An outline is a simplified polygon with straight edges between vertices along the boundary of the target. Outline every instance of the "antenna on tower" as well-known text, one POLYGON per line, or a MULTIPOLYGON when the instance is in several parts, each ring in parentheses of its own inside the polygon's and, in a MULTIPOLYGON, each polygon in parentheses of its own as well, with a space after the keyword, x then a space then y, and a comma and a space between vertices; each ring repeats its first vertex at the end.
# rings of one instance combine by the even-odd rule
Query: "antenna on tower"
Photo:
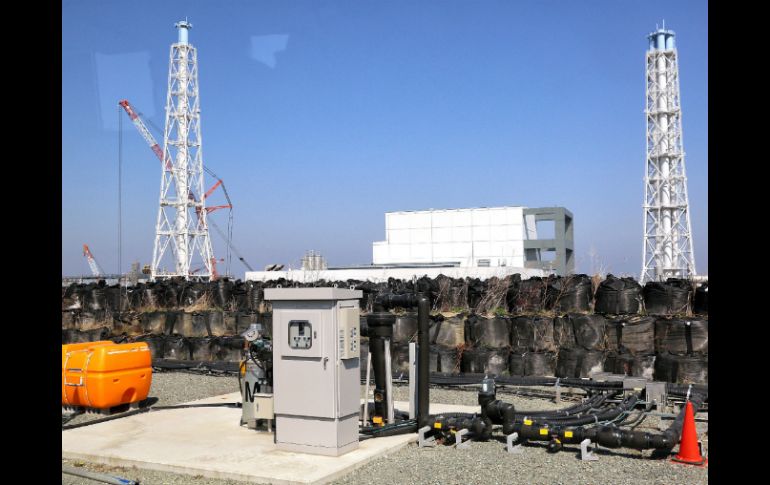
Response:
POLYGON ((643 262, 640 281, 658 281, 670 278, 689 278, 696 275, 690 218, 682 134, 678 62, 677 52, 674 47, 674 32, 665 30, 665 26, 649 34, 649 49, 646 54, 646 104, 647 134, 643 235, 643 262))

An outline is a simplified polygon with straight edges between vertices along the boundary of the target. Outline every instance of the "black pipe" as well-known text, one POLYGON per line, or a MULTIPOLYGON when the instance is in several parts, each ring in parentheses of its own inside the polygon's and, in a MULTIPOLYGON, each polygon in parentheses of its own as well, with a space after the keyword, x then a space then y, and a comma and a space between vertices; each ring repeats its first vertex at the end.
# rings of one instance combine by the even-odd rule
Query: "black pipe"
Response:
POLYGON ((430 301, 428 297, 424 294, 418 295, 418 345, 419 349, 418 353, 417 380, 417 419, 419 427, 425 426, 429 420, 429 377, 430 373, 429 366, 430 354, 429 331, 429 323, 430 301))
POLYGON ((493 423, 503 425, 503 433, 507 435, 513 432, 516 420, 516 411, 514 405, 510 403, 506 403, 499 400, 496 400, 486 404, 482 409, 482 415, 490 418, 493 423))
MULTIPOLYGON (((521 432, 521 430, 536 429, 544 428, 585 425, 614 419, 624 411, 625 407, 614 407, 607 409, 602 409, 598 412, 583 415, 583 412, 591 409, 593 404, 587 403, 570 411, 561 410, 559 415, 532 416, 529 412, 515 412, 512 405, 498 401, 500 404, 493 403, 499 411, 505 413, 500 421, 503 426, 503 433, 507 435, 518 431, 521 437, 528 438, 533 437, 521 432)), ((540 434, 536 436, 542 439, 549 435, 540 434)), ((629 406, 633 407, 635 401, 629 406)))
POLYGON ((481 387, 478 393, 478 402, 482 409, 482 414, 485 405, 495 400, 496 398, 496 387, 494 379, 489 378, 483 380, 481 387))
MULTIPOLYGON (((490 415, 495 424, 501 424, 507 420, 513 421, 513 418, 509 419, 503 418, 502 415, 506 413, 511 416, 511 411, 507 411, 504 407, 513 406, 496 399, 496 388, 494 379, 484 379, 478 394, 478 402, 481 407, 481 411, 482 415, 490 415)), ((524 417, 555 418, 577 414, 595 407, 603 405, 608 398, 617 394, 617 392, 610 394, 596 394, 590 397, 584 402, 563 408, 552 410, 543 410, 525 411, 518 413, 524 417)))
MULTIPOLYGON (((497 376, 495 378, 497 385, 528 386, 555 386, 557 381, 561 387, 571 387, 585 389, 595 389, 599 390, 608 389, 623 389, 623 381, 595 381, 577 378, 564 378, 540 377, 528 376, 524 377, 506 376, 497 376)), ((485 374, 473 374, 467 373, 460 375, 441 373, 430 373, 430 379, 431 383, 437 385, 470 385, 482 383, 484 379, 490 377, 485 374)))
POLYGON ((606 425, 601 427, 561 427, 557 426, 546 428, 535 426, 524 426, 517 430, 521 439, 535 441, 551 441, 556 438, 560 443, 573 444, 578 444, 587 438, 596 443, 608 448, 626 447, 636 449, 671 449, 679 440, 667 432, 656 434, 622 429, 611 425, 606 425), (544 434, 543 429, 547 430, 544 434))
MULTIPOLYGON (((604 425, 600 427, 586 427, 582 421, 591 421, 612 419, 621 413, 633 408, 638 400, 636 396, 629 396, 618 407, 603 413, 576 419, 571 423, 554 421, 542 422, 529 421, 529 424, 521 425, 517 423, 515 429, 521 440, 546 441, 552 442, 558 440, 558 445, 554 445, 553 449, 560 448, 561 443, 569 443, 576 444, 587 438, 600 445, 609 448, 627 447, 637 449, 657 449, 670 450, 678 443, 681 430, 681 422, 675 422, 666 431, 658 434, 622 429, 614 425, 604 425)), ((697 408, 700 404, 702 395, 695 395, 693 406, 697 408)), ((676 420, 683 419, 684 410, 676 420)))
POLYGON ((491 437, 493 424, 491 418, 470 413, 446 413, 427 417, 427 421, 433 423, 433 432, 448 442, 452 441, 451 439, 456 432, 462 429, 468 429, 471 437, 479 441, 486 441, 491 437))
MULTIPOLYGON (((681 411, 669 428, 663 433, 669 433, 669 436, 673 438, 674 442, 678 444, 684 421, 684 417, 686 409, 686 405, 681 411)), ((706 393, 694 391, 690 394, 689 399, 693 407, 693 416, 702 407, 703 403, 707 401, 707 395, 706 393)))
MULTIPOLYGON (((493 424, 503 424, 503 433, 507 435, 515 431, 516 425, 522 423, 524 417, 537 419, 542 421, 579 424, 582 420, 596 422, 617 417, 624 409, 605 411, 601 414, 591 415, 587 417, 577 417, 573 415, 593 408, 603 403, 610 395, 598 395, 594 396, 584 403, 558 410, 520 413, 522 418, 518 418, 514 405, 496 399, 494 381, 490 379, 485 379, 482 384, 482 388, 479 392, 478 401, 481 407, 481 417, 489 418, 493 424)), ((633 407, 637 400, 630 400, 629 406, 633 407)))
MULTIPOLYGON (((548 441, 555 437, 564 443, 579 443, 586 438, 607 448, 613 448, 624 447, 638 449, 653 449, 670 450, 679 442, 685 409, 684 408, 669 428, 661 433, 653 433, 622 429, 613 425, 606 425, 599 427, 587 427, 583 426, 573 427, 555 423, 540 423, 536 425, 518 426, 516 430, 519 434, 521 439, 548 441), (547 429, 546 433, 541 432, 543 428, 547 429)), ((693 393, 690 400, 696 413, 707 396, 702 393, 693 393)), ((631 404, 627 399, 623 404, 631 404)))
POLYGON ((683 397, 697 393, 703 397, 705 403, 708 399, 708 386, 704 384, 697 384, 689 385, 673 383, 667 383, 666 388, 667 394, 672 396, 683 397))
POLYGON ((532 427, 536 428, 538 427, 575 426, 596 423, 617 418, 620 414, 633 408, 638 401, 638 395, 630 395, 623 400, 618 406, 612 406, 605 409, 601 409, 597 412, 584 415, 566 416, 556 416, 538 417, 534 419, 524 419, 522 428, 532 427))
POLYGON ((374 403, 375 409, 371 419, 379 418, 380 423, 384 422, 381 418, 387 418, 388 414, 387 405, 388 400, 387 391, 387 372, 385 358, 385 345, 389 345, 393 335, 393 327, 396 319, 395 315, 387 312, 377 312, 367 315, 367 321, 369 336, 369 350, 372 355, 372 365, 375 383, 374 396, 374 403))
POLYGON ((514 425, 516 413, 513 404, 503 402, 496 399, 496 391, 494 379, 484 379, 482 386, 478 394, 478 402, 481 408, 481 416, 486 419, 489 419, 491 423, 498 424, 503 424, 503 433, 510 434, 510 428, 514 425))
MULTIPOLYGON (((662 433, 653 433, 624 429, 615 424, 592 427, 596 423, 610 421, 633 409, 639 401, 639 394, 628 395, 619 405, 612 405, 605 408, 607 399, 619 395, 618 383, 599 383, 603 388, 614 392, 596 394, 583 403, 553 411, 515 412, 514 406, 496 399, 494 379, 482 379, 480 375, 465 379, 453 379, 463 384, 481 382, 482 386, 478 398, 481 409, 481 416, 464 413, 456 413, 431 416, 440 426, 432 431, 448 438, 452 429, 473 428, 474 424, 484 430, 484 421, 503 425, 503 434, 518 432, 520 440, 548 441, 548 451, 555 452, 561 450, 564 443, 577 444, 587 438, 592 441, 608 448, 624 447, 638 449, 650 449, 671 450, 679 441, 684 418, 685 408, 681 411, 670 427, 662 433)), ((708 399, 707 386, 668 384, 666 389, 670 395, 688 398, 696 413, 708 399)), ((435 380, 446 382, 458 376, 434 375, 435 380)), ((572 385, 571 380, 564 379, 560 382, 569 387, 582 387, 572 385)), ((579 384, 588 384, 592 381, 584 381, 579 384)))
POLYGON ((417 424, 415 420, 408 420, 397 423, 385 425, 381 427, 376 426, 360 428, 359 432, 370 437, 379 437, 392 436, 402 434, 413 433, 417 432, 417 424))
MULTIPOLYGON (((395 321, 395 315, 382 311, 388 308, 397 307, 409 308, 416 305, 418 309, 418 334, 417 397, 417 421, 420 428, 428 423, 430 372, 429 365, 430 357, 429 326, 430 300, 424 293, 415 294, 411 293, 398 295, 390 293, 381 293, 374 298, 374 307, 377 312, 370 314, 367 318, 370 336, 370 352, 372 352, 373 366, 378 357, 374 354, 382 350, 384 356, 384 344, 377 341, 376 337, 386 337, 392 340, 393 325, 395 321)), ((376 415, 382 415, 382 405, 377 408, 378 387, 380 391, 380 403, 387 401, 384 385, 385 381, 384 370, 380 377, 381 381, 378 381, 378 374, 375 367, 375 399, 376 415)))
POLYGON ((381 293, 375 296, 373 308, 377 312, 382 312, 390 308, 400 307, 403 308, 410 308, 418 305, 418 296, 412 293, 403 294, 381 293))
MULTIPOLYGON (((548 384, 535 384, 539 385, 555 386, 558 382, 561 387, 572 387, 584 389, 623 389, 623 381, 596 381, 577 378, 538 378, 544 380, 549 380, 548 384)), ((526 383, 527 378, 523 377, 521 378, 508 376, 504 376, 497 380, 500 384, 520 386, 534 385, 526 383)))

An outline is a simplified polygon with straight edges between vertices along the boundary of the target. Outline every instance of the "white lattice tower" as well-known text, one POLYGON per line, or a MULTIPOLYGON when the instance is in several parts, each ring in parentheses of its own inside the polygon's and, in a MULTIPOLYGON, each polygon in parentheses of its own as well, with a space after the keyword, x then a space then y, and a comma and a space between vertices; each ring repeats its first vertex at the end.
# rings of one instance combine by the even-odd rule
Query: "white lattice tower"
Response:
POLYGON ((649 49, 646 54, 646 86, 647 152, 645 180, 643 251, 643 263, 640 278, 642 282, 664 280, 671 277, 688 278, 696 275, 688 201, 687 185, 682 137, 681 112, 677 54, 674 44, 674 32, 665 30, 665 26, 648 35, 649 49))
POLYGON ((179 276, 189 279, 209 279, 214 275, 215 263, 206 221, 207 211, 205 206, 203 165, 201 144, 197 57, 196 49, 188 41, 188 32, 193 26, 185 20, 175 24, 179 34, 178 42, 171 45, 170 55, 164 141, 164 160, 160 191, 160 204, 158 214, 151 275, 152 280, 179 276))

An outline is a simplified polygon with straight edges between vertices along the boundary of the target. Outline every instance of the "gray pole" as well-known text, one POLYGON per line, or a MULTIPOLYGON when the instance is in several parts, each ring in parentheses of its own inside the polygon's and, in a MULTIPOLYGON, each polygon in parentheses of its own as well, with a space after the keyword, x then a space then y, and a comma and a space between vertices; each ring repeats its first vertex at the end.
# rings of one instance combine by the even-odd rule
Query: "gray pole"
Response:
POLYGON ((427 425, 429 413, 429 368, 430 350, 429 323, 430 301, 428 297, 424 294, 418 295, 418 343, 419 347, 418 356, 418 383, 417 412, 418 428, 427 425))

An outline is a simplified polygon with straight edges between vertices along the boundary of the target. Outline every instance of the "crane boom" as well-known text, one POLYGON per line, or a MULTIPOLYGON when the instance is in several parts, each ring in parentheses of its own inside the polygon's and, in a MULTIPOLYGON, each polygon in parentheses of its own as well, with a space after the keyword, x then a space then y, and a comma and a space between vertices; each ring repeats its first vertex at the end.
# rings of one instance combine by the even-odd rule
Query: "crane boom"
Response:
POLYGON ((88 263, 93 274, 96 277, 104 275, 104 271, 102 269, 96 261, 91 252, 87 244, 83 244, 83 254, 87 259, 88 263))
MULTIPOLYGON (((164 159, 163 151, 144 123, 139 115, 130 104, 128 100, 122 100, 118 103, 126 112, 137 129, 146 141, 159 160, 163 163, 164 159)), ((217 182, 204 194, 203 199, 207 198, 219 185, 223 185, 223 181, 217 177, 217 182)), ((170 172, 172 168, 171 160, 166 158, 165 163, 165 169, 170 172)), ((230 204, 225 206, 218 206, 207 210, 211 212, 220 208, 230 208, 230 204)))
MULTIPOLYGON (((160 161, 163 163, 164 159, 163 152, 159 145, 136 112, 127 100, 123 100, 118 103, 126 112, 137 129, 147 142, 160 161)), ((170 172, 171 169, 171 160, 165 160, 165 169, 170 172)))

